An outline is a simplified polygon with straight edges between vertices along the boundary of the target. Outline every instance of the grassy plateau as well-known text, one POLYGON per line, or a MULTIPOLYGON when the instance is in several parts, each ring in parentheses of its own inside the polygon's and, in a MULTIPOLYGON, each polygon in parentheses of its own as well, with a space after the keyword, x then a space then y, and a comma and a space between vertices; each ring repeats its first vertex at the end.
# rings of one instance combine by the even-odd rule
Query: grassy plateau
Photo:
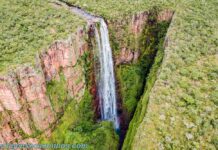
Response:
POLYGON ((1 0, 0 3, 0 67, 0 73, 4 73, 10 69, 22 64, 28 63, 32 64, 34 63, 36 54, 40 51, 47 48, 51 44, 56 40, 65 39, 70 35, 68 34, 74 33, 79 26, 85 25, 85 21, 81 19, 77 16, 73 14, 69 11, 62 8, 55 7, 50 1, 38 0, 1 0))

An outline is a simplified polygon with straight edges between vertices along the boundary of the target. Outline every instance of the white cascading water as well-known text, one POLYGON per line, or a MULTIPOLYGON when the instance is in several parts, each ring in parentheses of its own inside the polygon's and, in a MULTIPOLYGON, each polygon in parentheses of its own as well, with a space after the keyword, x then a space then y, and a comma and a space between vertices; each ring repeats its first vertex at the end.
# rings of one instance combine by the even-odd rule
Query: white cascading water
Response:
POLYGON ((100 35, 98 29, 95 28, 96 41, 98 46, 98 57, 100 65, 98 86, 98 91, 99 95, 101 112, 101 116, 103 120, 109 120, 113 122, 116 129, 119 129, 119 125, 118 121, 117 110, 116 95, 115 86, 114 67, 113 69, 114 63, 113 65, 112 51, 110 45, 108 31, 107 25, 103 19, 100 19, 100 35))
POLYGON ((101 114, 102 120, 108 120, 113 122, 116 129, 119 129, 119 125, 118 121, 117 110, 116 95, 115 86, 114 67, 113 69, 114 63, 113 65, 112 51, 110 46, 108 30, 107 25, 103 19, 99 17, 92 16, 92 15, 80 9, 75 7, 71 7, 71 11, 85 18, 89 22, 98 22, 100 23, 100 27, 99 31, 95 26, 95 34, 97 45, 97 59, 100 66, 99 70, 95 72, 97 72, 96 76, 98 76, 97 80, 98 84, 98 92, 100 100, 100 104, 101 114))

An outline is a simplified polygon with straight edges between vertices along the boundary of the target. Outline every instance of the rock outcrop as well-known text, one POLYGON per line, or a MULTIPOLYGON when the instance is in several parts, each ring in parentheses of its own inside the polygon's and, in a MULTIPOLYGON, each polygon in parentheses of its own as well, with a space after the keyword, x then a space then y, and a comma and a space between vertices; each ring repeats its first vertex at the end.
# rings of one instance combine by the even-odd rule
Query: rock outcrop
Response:
POLYGON ((117 65, 122 64, 126 64, 130 63, 135 62, 137 61, 140 55, 140 52, 138 51, 133 51, 124 47, 123 49, 122 47, 120 54, 119 54, 117 58, 116 56, 115 63, 117 65))
POLYGON ((158 22, 167 21, 167 22, 171 21, 172 18, 174 14, 175 13, 171 10, 165 10, 161 11, 158 15, 157 20, 158 22))
MULTIPOLYGON (((20 67, 4 76, 0 76, 0 138, 0 143, 7 143, 14 142, 17 140, 21 140, 25 141, 22 136, 24 134, 30 136, 34 133, 36 129, 40 131, 44 131, 50 127, 57 119, 56 114, 53 110, 48 96, 46 92, 46 84, 53 80, 58 80, 60 71, 62 71, 66 80, 68 89, 68 95, 72 98, 79 100, 82 96, 84 92, 85 83, 85 79, 82 65, 77 65, 78 61, 84 52, 88 50, 88 44, 85 39, 89 36, 84 29, 79 29, 76 33, 71 36, 66 40, 54 42, 47 50, 42 52, 36 56, 36 61, 35 66, 29 65, 25 65, 20 67)), ((27 142, 32 141, 33 143, 37 143, 36 139, 27 140, 27 142)))
POLYGON ((75 35, 70 37, 67 41, 58 41, 51 45, 47 51, 42 53, 40 56, 42 63, 43 73, 44 71, 46 81, 48 82, 55 78, 59 78, 59 71, 63 71, 67 84, 69 96, 74 97, 78 99, 83 95, 83 90, 85 83, 83 72, 83 68, 80 66, 76 66, 77 62, 79 59, 84 53, 88 48, 88 43, 84 40, 86 35, 87 36, 84 30, 80 29, 75 35))
POLYGON ((140 13, 133 15, 131 22, 131 31, 134 35, 138 35, 142 32, 145 25, 148 19, 149 13, 150 12, 144 12, 140 13))
MULTIPOLYGON (((145 11, 147 12, 138 13, 132 16, 126 23, 127 23, 129 27, 128 26, 128 31, 125 31, 130 35, 132 35, 132 39, 130 40, 135 40, 135 42, 139 42, 137 38, 140 37, 141 34, 143 30, 148 19, 149 13, 149 12, 145 11)), ((140 49, 136 48, 129 48, 126 43, 120 43, 120 44, 122 47, 115 59, 115 63, 116 65, 125 64, 133 63, 137 61, 140 55, 140 49)), ((138 45, 136 43, 134 44, 138 45)), ((123 26, 125 26, 124 24, 123 26)))
MULTIPOLYGON (((130 22, 129 23, 129 33, 130 35, 131 33, 136 40, 134 41, 138 42, 139 40, 140 39, 136 39, 140 37, 147 22, 149 17, 149 12, 145 11, 147 12, 136 13, 138 14, 133 15, 130 22)), ((140 56, 140 49, 136 48, 137 49, 130 49, 126 47, 122 47, 119 53, 116 57, 115 59, 115 63, 116 65, 132 63, 136 62, 140 56)), ((174 12, 170 10, 162 10, 164 11, 160 11, 157 15, 157 22, 161 22, 165 21, 170 22, 174 13, 174 12)), ((136 45, 138 45, 137 42, 136 45)), ((124 43, 123 45, 125 45, 124 43)))

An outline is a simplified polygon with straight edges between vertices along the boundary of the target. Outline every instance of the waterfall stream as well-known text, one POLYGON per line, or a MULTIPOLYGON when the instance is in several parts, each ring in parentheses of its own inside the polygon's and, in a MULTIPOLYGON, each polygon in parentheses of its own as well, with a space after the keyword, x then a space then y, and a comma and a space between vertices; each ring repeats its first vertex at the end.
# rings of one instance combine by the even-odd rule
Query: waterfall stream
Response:
POLYGON ((96 40, 98 47, 98 54, 100 66, 99 72, 98 91, 100 101, 101 115, 102 119, 105 120, 109 120, 113 122, 116 129, 119 129, 119 126, 117 114, 116 92, 114 72, 113 63, 112 52, 109 40, 109 38, 107 26, 104 20, 100 18, 100 32, 99 30, 95 28, 95 32, 96 40))
POLYGON ((97 51, 95 55, 97 55, 97 58, 99 66, 96 72, 97 80, 98 91, 98 95, 100 100, 101 118, 103 120, 108 120, 113 122, 114 124, 115 129, 119 129, 119 126, 117 112, 116 91, 115 82, 113 57, 112 56, 112 51, 109 40, 109 37, 107 25, 103 19, 99 17, 94 16, 86 12, 81 9, 75 7, 71 7, 71 11, 84 18, 89 22, 101 23, 100 24, 100 28, 95 27, 95 35, 97 46, 97 51))

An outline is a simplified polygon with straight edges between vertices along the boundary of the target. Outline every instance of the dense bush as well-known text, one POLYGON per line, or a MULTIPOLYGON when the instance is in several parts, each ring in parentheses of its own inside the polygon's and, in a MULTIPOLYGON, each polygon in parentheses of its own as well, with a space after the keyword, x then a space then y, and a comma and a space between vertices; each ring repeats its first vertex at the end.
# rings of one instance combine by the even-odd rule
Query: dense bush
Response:
POLYGON ((124 104, 124 108, 126 108, 130 118, 134 111, 138 101, 142 93, 144 85, 144 76, 142 73, 141 67, 137 64, 133 64, 131 65, 127 65, 119 66, 117 69, 117 77, 120 83, 121 92, 122 100, 124 104))
POLYGON ((92 97, 89 92, 87 89, 80 103, 75 102, 77 101, 71 100, 71 101, 66 108, 63 116, 59 121, 59 123, 52 132, 51 137, 47 138, 46 136, 41 136, 40 139, 40 143, 51 143, 64 144, 62 143, 69 144, 86 144, 88 148, 88 149, 99 150, 103 149, 107 150, 112 149, 117 149, 118 142, 118 138, 114 130, 112 123, 108 122, 102 122, 98 123, 94 122, 93 117, 94 117, 94 113, 92 109, 92 97))
POLYGON ((54 79, 48 83, 47 84, 47 88, 46 86, 47 91, 45 92, 47 92, 47 96, 48 96, 51 102, 52 107, 55 112, 61 112, 61 109, 63 112, 63 106, 66 104, 67 100, 68 97, 66 96, 68 95, 67 92, 67 85, 65 79, 65 78, 62 72, 61 72, 59 76, 60 76, 60 80, 54 79))

